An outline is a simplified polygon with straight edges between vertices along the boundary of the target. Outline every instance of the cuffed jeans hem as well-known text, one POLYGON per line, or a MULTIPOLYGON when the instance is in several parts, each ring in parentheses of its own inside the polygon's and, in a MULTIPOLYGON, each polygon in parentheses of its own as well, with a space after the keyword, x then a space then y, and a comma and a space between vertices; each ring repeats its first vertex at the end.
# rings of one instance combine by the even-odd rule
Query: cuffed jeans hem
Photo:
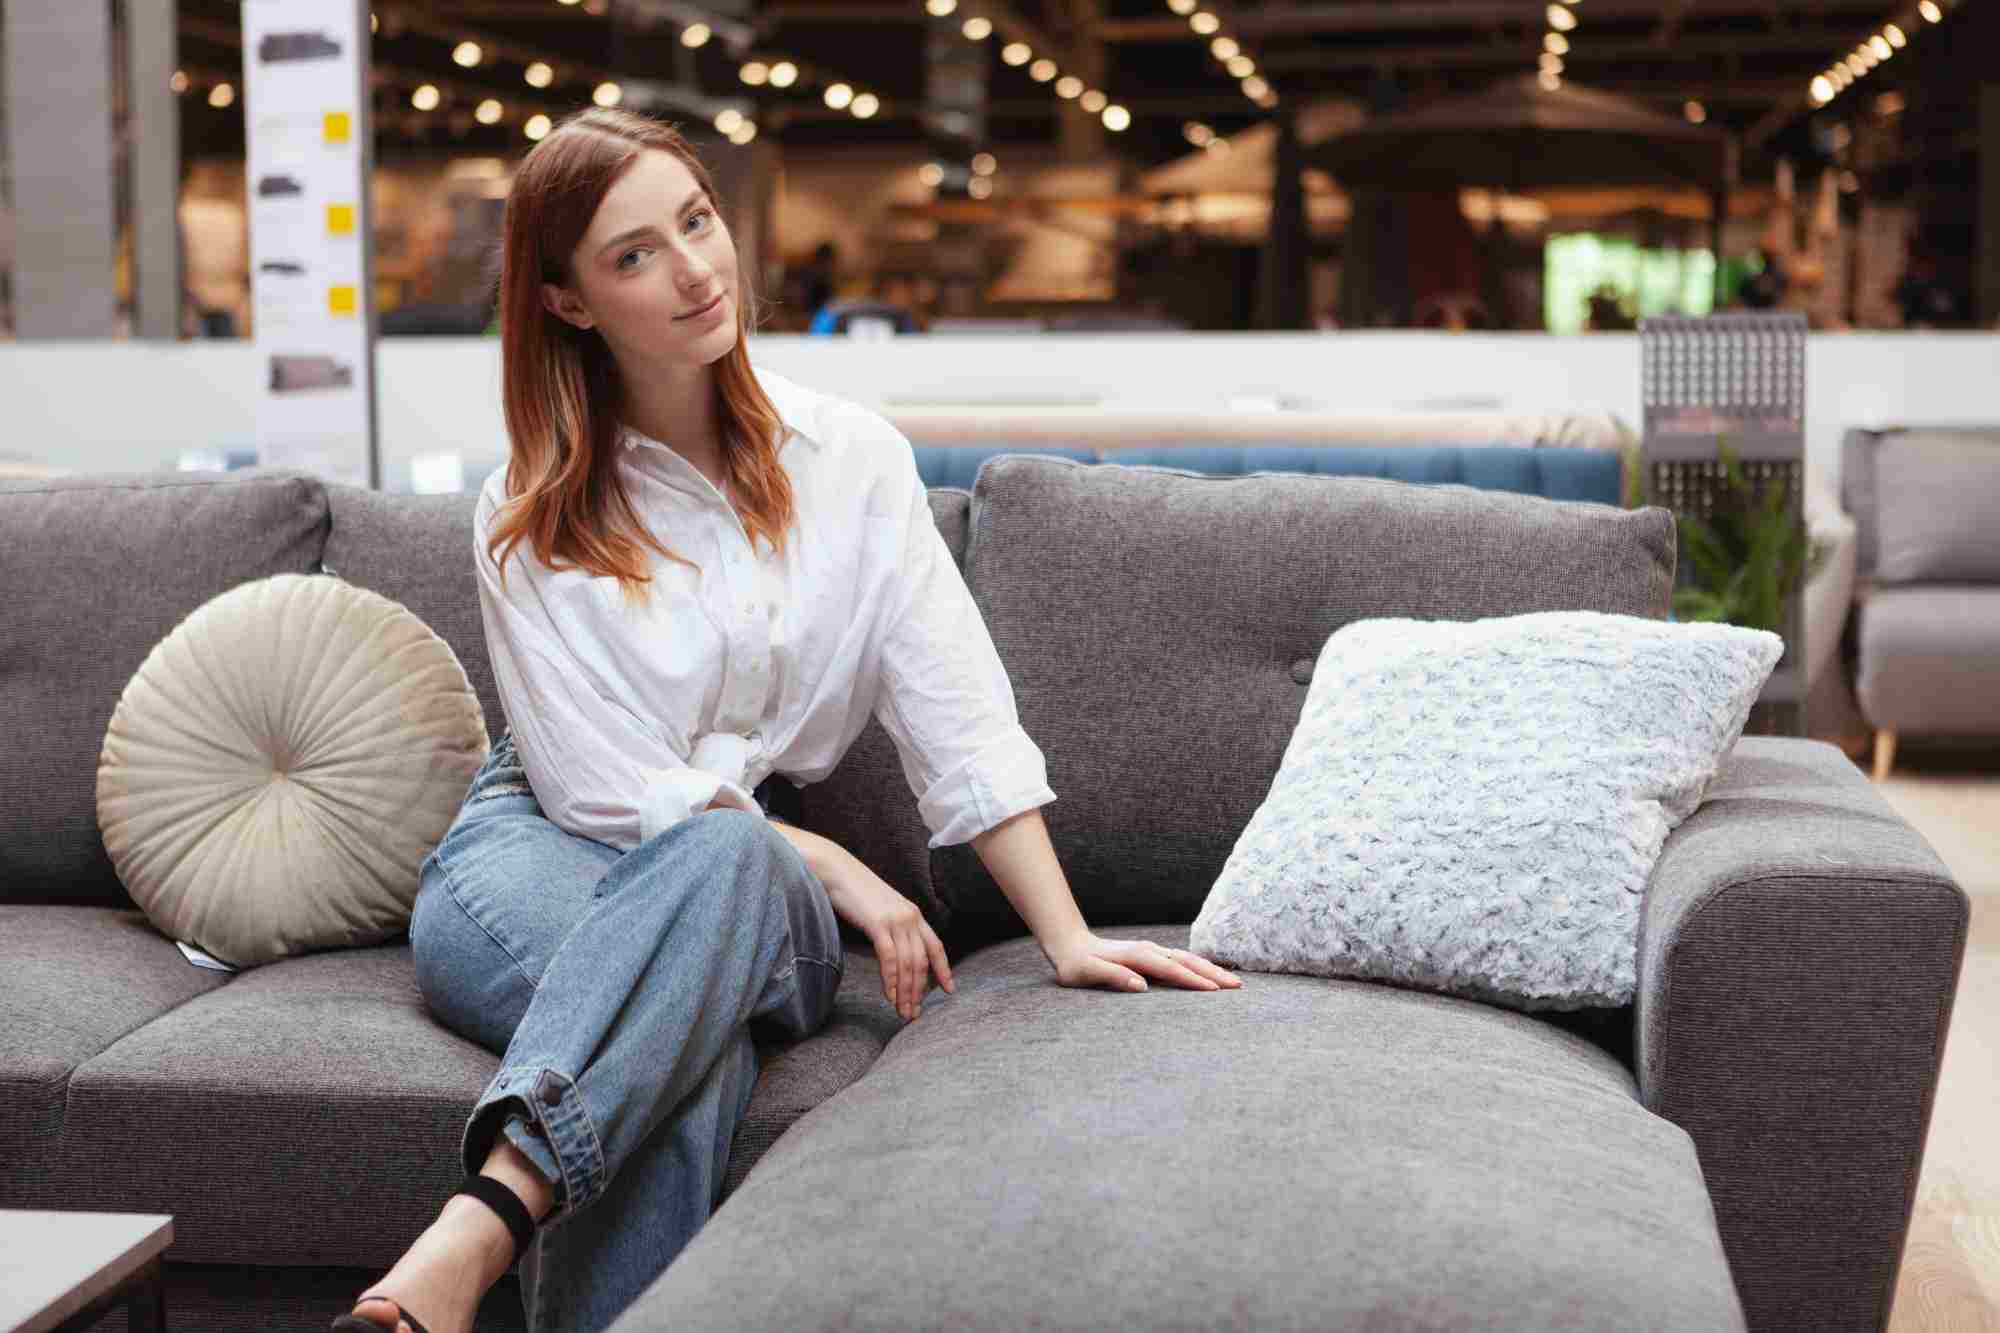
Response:
POLYGON ((476 1104, 462 1135, 461 1156, 469 1174, 476 1174, 492 1147, 495 1134, 502 1133, 556 1184, 554 1207, 542 1223, 552 1223, 588 1204, 602 1192, 607 1178, 600 1139, 572 1079, 547 1067, 517 1066, 500 1069, 476 1104), (543 1130, 541 1139, 523 1121, 530 1118, 543 1130), (487 1128, 494 1119, 501 1118, 498 1129, 487 1128))

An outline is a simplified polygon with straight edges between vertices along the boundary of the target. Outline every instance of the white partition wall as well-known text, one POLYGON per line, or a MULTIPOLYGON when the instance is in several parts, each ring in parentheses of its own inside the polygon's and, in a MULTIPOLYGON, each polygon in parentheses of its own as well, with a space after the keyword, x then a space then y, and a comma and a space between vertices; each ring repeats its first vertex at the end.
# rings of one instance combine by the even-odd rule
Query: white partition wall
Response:
MULTIPOLYGON (((977 338, 930 336, 870 342, 790 335, 753 338, 752 358, 784 375, 872 406, 1104 404, 1125 408, 1270 409, 1272 405, 1333 412, 1472 410, 1603 412, 1636 428, 1641 416, 1638 335, 1452 334, 1410 331, 1373 333, 1080 335, 977 338)), ((135 342, 0 342, 0 458, 30 458, 78 473, 173 467, 182 451, 254 448, 258 358, 245 340, 158 344, 135 342)), ((2000 422, 2000 334, 1887 332, 1809 335, 1807 345, 1806 459, 1811 486, 1836 485, 1841 431, 1849 426, 1897 422, 2000 422)), ((471 486, 483 479, 479 460, 505 458, 498 339, 389 338, 376 345, 383 488, 408 491, 418 458, 457 453, 471 486)))

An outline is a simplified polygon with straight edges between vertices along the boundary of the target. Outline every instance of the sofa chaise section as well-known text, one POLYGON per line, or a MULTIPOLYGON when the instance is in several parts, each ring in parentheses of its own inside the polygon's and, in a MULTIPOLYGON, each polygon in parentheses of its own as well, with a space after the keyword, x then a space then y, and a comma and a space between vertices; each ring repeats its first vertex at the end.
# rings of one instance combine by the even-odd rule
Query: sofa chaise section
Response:
MULTIPOLYGON (((1448 1328, 1489 1326, 1499 1311, 1507 1328, 1701 1330, 1745 1328, 1692 1140, 1680 1127, 1641 1106, 1630 1071, 1594 1044, 1526 1014, 1414 989, 1347 980, 1248 972, 1243 989, 1200 993, 1157 984, 1140 995, 1059 987, 1032 939, 984 948, 957 969, 957 994, 928 997, 923 1021, 900 1034, 866 1076, 801 1119, 612 1331, 834 1329, 1448 1328)), ((1187 925, 1107 928, 1103 934, 1187 946, 1187 925)))

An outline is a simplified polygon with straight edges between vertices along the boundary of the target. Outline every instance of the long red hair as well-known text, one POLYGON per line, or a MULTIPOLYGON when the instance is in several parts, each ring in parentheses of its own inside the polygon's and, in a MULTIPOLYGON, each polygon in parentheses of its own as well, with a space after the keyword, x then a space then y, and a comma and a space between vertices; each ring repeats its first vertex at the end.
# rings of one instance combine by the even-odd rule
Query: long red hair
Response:
MULTIPOLYGON (((592 107, 571 115, 527 152, 516 171, 505 207, 498 293, 505 422, 511 440, 503 503, 490 525, 487 554, 504 545, 497 559, 504 587, 506 555, 524 539, 543 566, 617 577, 626 599, 652 582, 644 547, 699 571, 699 565, 664 546, 649 532, 616 474, 620 424, 611 408, 624 400, 619 369, 601 335, 558 319, 542 304, 542 283, 574 284, 571 258, 607 192, 647 148, 671 152, 683 162, 713 206, 717 201, 710 175, 684 137, 670 124, 630 111, 592 107)), ((759 535, 780 554, 794 515, 791 481, 777 459, 785 426, 755 377, 745 348, 753 299, 748 275, 739 270, 737 342, 712 368, 724 466, 753 544, 759 535)))

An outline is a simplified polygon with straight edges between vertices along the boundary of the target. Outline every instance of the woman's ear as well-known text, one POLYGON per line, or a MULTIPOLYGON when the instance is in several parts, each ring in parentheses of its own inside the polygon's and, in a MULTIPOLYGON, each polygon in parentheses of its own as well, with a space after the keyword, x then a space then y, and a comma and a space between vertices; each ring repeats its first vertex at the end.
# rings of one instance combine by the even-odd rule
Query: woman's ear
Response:
POLYGON ((543 304, 549 312, 580 329, 588 329, 594 326, 594 320, 583 307, 579 298, 570 289, 551 283, 544 282, 541 287, 543 304))

